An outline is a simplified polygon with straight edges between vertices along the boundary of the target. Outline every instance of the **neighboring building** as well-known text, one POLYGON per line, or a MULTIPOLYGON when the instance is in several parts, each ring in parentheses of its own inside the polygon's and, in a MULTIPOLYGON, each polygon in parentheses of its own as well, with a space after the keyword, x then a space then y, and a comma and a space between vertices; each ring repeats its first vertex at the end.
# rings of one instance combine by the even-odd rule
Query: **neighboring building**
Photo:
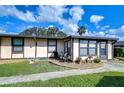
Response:
POLYGON ((119 41, 115 43, 114 46, 116 48, 120 48, 124 49, 124 41, 119 41))
MULTIPOLYGON (((115 43, 114 46, 114 50, 115 51, 116 48, 120 48, 123 49, 123 54, 124 52, 124 41, 119 41, 115 43)), ((114 52, 114 57, 115 55, 116 57, 116 53, 114 52)))
POLYGON ((93 56, 95 59, 95 57, 99 57, 102 59, 112 59, 113 57, 113 44, 119 39, 115 38, 95 37, 89 36, 69 36, 64 38, 62 37, 47 37, 41 36, 43 37, 37 36, 30 36, 14 35, 0 34, 0 59, 4 59, 21 58, 43 58, 52 57, 54 56, 53 52, 56 51, 57 51, 59 55, 62 52, 67 52, 71 55, 69 57, 72 61, 76 60, 77 57, 81 57, 83 59, 89 56, 93 56))

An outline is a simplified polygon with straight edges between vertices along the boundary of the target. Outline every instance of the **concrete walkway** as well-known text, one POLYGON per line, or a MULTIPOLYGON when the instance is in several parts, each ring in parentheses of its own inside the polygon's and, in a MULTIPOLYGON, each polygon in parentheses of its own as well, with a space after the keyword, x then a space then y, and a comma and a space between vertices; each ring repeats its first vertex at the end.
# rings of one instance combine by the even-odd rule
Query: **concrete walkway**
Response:
POLYGON ((124 64, 110 63, 106 63, 105 62, 104 67, 102 67, 94 69, 90 69, 82 70, 78 69, 72 70, 61 71, 53 72, 42 73, 27 75, 18 76, 4 77, 0 77, 0 85, 5 84, 10 84, 14 83, 25 82, 37 80, 47 80, 55 78, 70 76, 75 75, 80 75, 84 74, 97 73, 107 71, 115 71, 124 72, 124 64))

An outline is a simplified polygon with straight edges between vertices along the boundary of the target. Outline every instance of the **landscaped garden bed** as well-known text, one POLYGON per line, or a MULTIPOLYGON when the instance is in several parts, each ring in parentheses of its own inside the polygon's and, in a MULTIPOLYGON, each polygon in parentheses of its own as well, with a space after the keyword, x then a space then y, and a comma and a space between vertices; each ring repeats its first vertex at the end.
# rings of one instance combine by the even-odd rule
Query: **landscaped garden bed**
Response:
POLYGON ((53 59, 48 60, 50 61, 50 63, 60 66, 71 68, 76 69, 92 69, 102 67, 104 66, 104 63, 102 62, 97 62, 99 63, 95 62, 97 63, 91 62, 86 63, 80 62, 81 63, 72 62, 68 62, 62 61, 62 62, 59 60, 53 59))
POLYGON ((10 87, 124 87, 124 73, 122 72, 101 72, 103 73, 92 74, 82 75, 72 76, 60 78, 53 79, 44 81, 40 81, 39 79, 39 81, 25 82, 14 84, 5 85, 1 85, 1 86, 10 87))
POLYGON ((114 57, 114 62, 119 63, 120 63, 124 64, 124 57, 116 57, 115 59, 114 57))

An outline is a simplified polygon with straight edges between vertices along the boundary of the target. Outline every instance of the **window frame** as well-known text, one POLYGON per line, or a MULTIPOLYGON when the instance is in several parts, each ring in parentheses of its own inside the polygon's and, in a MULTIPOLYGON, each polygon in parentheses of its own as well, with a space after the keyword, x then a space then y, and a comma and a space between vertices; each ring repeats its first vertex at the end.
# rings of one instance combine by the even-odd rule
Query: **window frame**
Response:
POLYGON ((90 54, 90 51, 88 51, 88 55, 91 56, 96 56, 97 54, 97 41, 95 40, 89 40, 89 44, 88 42, 89 45, 88 50, 93 49, 95 49, 95 54, 90 54), (90 47, 90 43, 91 41, 95 41, 96 43, 95 42, 95 47, 90 47))
POLYGON ((57 40, 56 39, 48 39, 48 53, 58 52, 57 51, 57 40), (50 45, 49 42, 53 40, 54 41, 55 40, 55 45, 50 45), (55 47, 55 51, 51 51, 50 52, 49 47, 55 47))
POLYGON ((12 53, 23 53, 24 51, 24 38, 20 38, 16 37, 18 38, 15 37, 13 38, 12 39, 12 53), (18 39, 22 40, 22 44, 21 44, 17 45, 19 44, 14 44, 14 39, 18 39), (15 52, 14 47, 21 47, 23 49, 20 51, 16 51, 15 52))
POLYGON ((79 39, 79 55, 80 57, 85 56, 97 56, 97 42, 99 41, 95 40, 91 40, 83 39, 79 39), (87 41, 87 46, 85 47, 81 47, 81 40, 86 41, 87 41), (83 55, 82 55, 80 51, 82 49, 86 49, 87 50, 87 54, 83 55), (94 41, 96 42, 95 47, 90 47, 90 42, 91 42, 94 41), (89 50, 91 49, 95 49, 95 54, 90 54, 89 50))
POLYGON ((64 53, 68 53, 70 56, 71 52, 71 40, 68 40, 64 42, 64 53), (69 45, 70 42, 70 47, 69 45), (66 49, 67 49, 67 50, 66 51, 66 49))
POLYGON ((89 41, 87 40, 81 39, 79 41, 79 56, 88 56, 88 45, 89 41), (85 41, 87 41, 87 46, 85 47, 81 47, 81 42, 82 40, 85 41), (87 50, 87 54, 83 55, 82 55, 80 51, 82 49, 86 49, 87 50))
MULTIPOLYGON (((100 57, 101 55, 101 49, 104 49, 105 53, 105 56, 109 55, 107 54, 108 50, 108 46, 107 48, 108 42, 107 41, 102 41, 100 43, 100 57), (105 48, 101 48, 101 44, 103 44, 103 42, 104 42, 105 46, 105 48)), ((103 54, 102 53, 102 55, 103 55, 103 54)))

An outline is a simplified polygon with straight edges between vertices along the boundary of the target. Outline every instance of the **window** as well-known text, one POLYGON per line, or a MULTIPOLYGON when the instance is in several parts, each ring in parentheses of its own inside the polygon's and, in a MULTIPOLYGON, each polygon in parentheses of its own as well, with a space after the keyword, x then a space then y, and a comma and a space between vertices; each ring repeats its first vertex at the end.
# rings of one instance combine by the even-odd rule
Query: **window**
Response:
POLYGON ((54 52, 56 50, 56 46, 49 46, 48 48, 49 52, 54 52))
POLYGON ((88 54, 88 40, 80 40, 80 56, 87 56, 88 54))
POLYGON ((96 45, 96 41, 89 41, 89 55, 96 55, 96 49, 97 51, 96 47, 97 49, 96 45))
POLYGON ((68 45, 67 40, 64 44, 64 51, 66 54, 68 49, 67 48, 68 45))
POLYGON ((106 55, 106 42, 101 42, 101 46, 100 44, 101 48, 100 51, 101 55, 106 55))
POLYGON ((48 52, 52 53, 52 52, 56 51, 56 40, 48 40, 48 52))
POLYGON ((70 56, 71 52, 71 41, 69 40, 70 41, 65 41, 64 45, 65 53, 68 53, 70 56))
POLYGON ((17 53, 23 52, 23 49, 24 43, 22 38, 13 38, 12 41, 12 52, 17 53))
POLYGON ((84 40, 80 40, 80 51, 79 49, 80 53, 80 56, 85 56, 92 55, 90 56, 96 55, 97 45, 96 46, 97 42, 96 41, 84 40))
POLYGON ((87 48, 80 48, 80 56, 85 56, 89 53, 87 53, 87 48))

